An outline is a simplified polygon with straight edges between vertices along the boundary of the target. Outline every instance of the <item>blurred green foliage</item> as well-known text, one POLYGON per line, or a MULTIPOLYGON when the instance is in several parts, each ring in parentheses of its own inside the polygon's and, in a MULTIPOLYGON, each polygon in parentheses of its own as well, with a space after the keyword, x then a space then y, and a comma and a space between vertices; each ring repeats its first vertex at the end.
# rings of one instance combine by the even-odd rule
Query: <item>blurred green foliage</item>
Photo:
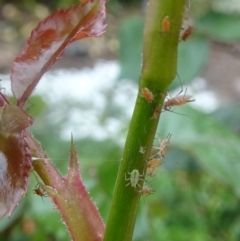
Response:
MULTIPOLYGON (((232 15, 214 12, 209 10, 204 14, 198 17, 194 26, 195 30, 186 42, 181 41, 179 45, 178 62, 178 75, 176 79, 180 77, 181 83, 178 81, 174 81, 170 88, 171 91, 181 84, 187 84, 205 68, 208 63, 208 59, 210 50, 209 46, 212 39, 223 43, 225 42, 230 43, 240 39, 240 32, 238 31, 240 23, 240 15, 232 15)), ((120 47, 119 51, 121 68, 121 72, 120 77, 138 82, 141 65, 141 60, 142 44, 143 32, 144 18, 139 16, 131 16, 124 20, 121 27, 119 41, 120 39, 120 47)))
POLYGON ((142 42, 143 34, 144 19, 141 16, 131 17, 123 21, 122 25, 121 26, 119 40, 120 41, 119 58, 121 65, 121 74, 119 78, 122 79, 139 80, 140 76, 141 66, 142 42))
MULTIPOLYGON (((239 200, 240 192, 238 180, 240 173, 240 126, 239 103, 233 106, 222 107, 209 114, 203 113, 188 106, 179 108, 179 112, 188 115, 184 116, 169 112, 162 113, 158 132, 163 139, 168 133, 172 134, 170 146, 163 163, 154 177, 148 179, 148 184, 156 191, 153 195, 142 197, 133 241, 157 240, 168 241, 203 241, 229 241, 240 240, 240 204, 239 200)), ((115 181, 123 147, 118 144, 117 140, 121 137, 126 135, 127 118, 122 118, 122 129, 119 135, 102 141, 86 138, 74 141, 80 157, 80 170, 85 184, 105 221, 106 221, 111 201, 115 181)), ((0 223, 0 240, 13 241, 33 241, 40 240, 63 241, 70 240, 59 215, 48 198, 42 198, 32 193, 37 182, 33 176, 29 181, 29 190, 28 194, 14 212, 10 219, 4 218, 0 223)), ((185 42, 180 42, 178 69, 178 73, 183 84, 189 83, 207 64, 208 59, 210 38, 219 41, 234 41, 240 39, 239 30, 239 17, 210 11, 196 19, 196 29, 192 36, 185 42)), ((65 101, 53 107, 49 106, 44 99, 39 96, 34 96, 26 108, 36 120, 32 128, 34 134, 60 171, 64 175, 67 170, 70 135, 69 142, 61 139, 60 134, 69 113, 73 108, 84 109, 79 103, 69 103, 65 101), (50 116, 54 109, 61 109, 62 119, 57 116, 50 116)), ((131 79, 137 83, 140 76, 143 18, 138 16, 124 19, 120 32, 120 60, 122 69, 121 78, 131 79)), ((108 100, 105 108, 98 123, 104 122, 110 113, 115 119, 119 118, 113 102, 108 100)), ((181 83, 175 80, 170 89, 176 89, 181 83)), ((51 1, 53 5, 60 1, 51 1)), ((114 88, 108 94, 114 93, 114 88)))
POLYGON ((240 26, 240 15, 234 15, 219 13, 211 11, 210 11, 205 14, 205 15, 198 19, 196 26, 197 31, 199 34, 207 36, 208 38, 212 38, 217 40, 220 41, 236 41, 240 39, 239 24, 240 26))

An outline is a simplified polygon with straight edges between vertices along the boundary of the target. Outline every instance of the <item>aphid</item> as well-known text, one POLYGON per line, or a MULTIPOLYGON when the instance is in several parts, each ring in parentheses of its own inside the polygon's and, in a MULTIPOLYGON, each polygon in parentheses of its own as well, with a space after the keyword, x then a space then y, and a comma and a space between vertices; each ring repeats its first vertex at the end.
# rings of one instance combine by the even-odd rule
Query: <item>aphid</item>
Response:
MULTIPOLYGON (((186 95, 186 90, 184 94, 185 95, 178 95, 169 99, 165 101, 164 101, 163 105, 163 109, 167 111, 170 111, 171 109, 171 107, 176 106, 180 106, 186 104, 187 102, 191 102, 195 101, 195 99, 191 99, 192 96, 188 95, 186 95)), ((182 92, 181 90, 180 94, 182 92)))
POLYGON ((146 87, 141 89, 141 93, 142 97, 144 97, 148 103, 152 103, 154 99, 154 96, 150 90, 146 87))
POLYGON ((167 150, 167 147, 170 143, 171 134, 169 133, 166 138, 161 141, 161 143, 158 139, 159 143, 159 147, 157 147, 158 151, 157 154, 160 155, 161 158, 163 158, 167 150))
POLYGON ((47 197, 46 193, 44 193, 44 192, 41 188, 39 184, 38 183, 33 191, 33 193, 38 195, 38 196, 42 197, 43 200, 43 197, 47 197))
POLYGON ((147 162, 147 166, 148 168, 152 168, 157 167, 162 164, 162 159, 152 159, 147 162))
POLYGON ((147 163, 148 172, 146 173, 150 176, 153 176, 155 174, 156 170, 158 167, 158 166, 162 164, 162 159, 150 159, 147 163))
POLYGON ((138 184, 139 180, 143 180, 141 181, 145 180, 143 178, 144 175, 140 175, 138 170, 134 169, 132 172, 128 172, 128 174, 131 176, 128 178, 126 178, 126 172, 125 175, 125 180, 127 181, 131 181, 127 184, 125 185, 127 186, 131 184, 132 187, 136 188, 138 185, 140 188, 139 182, 138 184))
POLYGON ((188 26, 188 27, 183 33, 181 37, 182 40, 185 41, 186 41, 187 38, 191 35, 194 30, 195 29, 191 26, 188 26))
POLYGON ((169 16, 164 16, 166 17, 163 17, 161 24, 162 28, 162 32, 164 33, 168 33, 170 30, 171 26, 171 22, 169 18, 169 16))
POLYGON ((154 109, 153 116, 150 118, 154 119, 157 119, 161 111, 161 110, 159 106, 158 106, 154 109))
POLYGON ((146 152, 146 147, 142 147, 142 145, 139 150, 140 153, 143 154, 146 152))
POLYGON ((148 187, 144 187, 143 189, 139 191, 142 195, 149 195, 154 193, 154 190, 152 188, 148 187))

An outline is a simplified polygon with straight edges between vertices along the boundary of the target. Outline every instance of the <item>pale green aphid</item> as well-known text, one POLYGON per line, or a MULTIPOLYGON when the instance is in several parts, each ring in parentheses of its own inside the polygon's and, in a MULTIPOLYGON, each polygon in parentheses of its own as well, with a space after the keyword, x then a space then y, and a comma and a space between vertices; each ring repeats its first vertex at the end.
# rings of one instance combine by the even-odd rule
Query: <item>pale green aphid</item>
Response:
POLYGON ((145 175, 140 175, 138 170, 134 169, 132 172, 128 172, 128 174, 131 176, 128 178, 126 178, 126 172, 125 175, 125 180, 127 181, 131 181, 127 184, 125 185, 127 186, 131 184, 132 187, 136 188, 137 186, 141 187, 138 182, 140 181, 138 180, 144 180, 143 177, 145 175))

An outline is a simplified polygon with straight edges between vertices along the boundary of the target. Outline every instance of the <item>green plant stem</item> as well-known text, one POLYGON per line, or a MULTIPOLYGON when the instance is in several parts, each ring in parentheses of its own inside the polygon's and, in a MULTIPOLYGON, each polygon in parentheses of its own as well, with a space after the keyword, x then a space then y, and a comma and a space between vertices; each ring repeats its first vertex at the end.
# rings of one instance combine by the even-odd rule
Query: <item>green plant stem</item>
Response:
POLYGON ((40 143, 34 138, 30 132, 28 132, 28 142, 31 148, 32 152, 32 156, 35 156, 40 159, 32 162, 32 165, 34 170, 42 180, 46 186, 47 185, 52 186, 53 184, 53 183, 50 176, 49 175, 47 166, 52 165, 48 157, 43 150, 40 143))
MULTIPOLYGON (((160 111, 164 100, 167 89, 176 75, 177 57, 177 50, 179 39, 179 35, 182 22, 184 7, 186 0, 149 0, 144 31, 143 61, 140 87, 132 119, 130 125, 128 134, 116 182, 112 204, 105 232, 104 241, 130 241, 132 238, 140 196, 140 187, 134 188, 131 185, 125 186, 130 182, 125 180, 125 175, 129 176, 128 172, 131 172, 136 169, 141 174, 146 174, 146 163, 149 158, 151 151, 154 137, 157 127, 159 119, 159 109, 160 111), (164 33, 162 25, 162 21, 165 16, 169 16, 170 24, 169 31, 164 33), (154 96, 153 100, 145 98, 142 94, 142 88, 148 88, 154 96), (140 151, 144 149, 144 154, 140 151)), ((141 188, 144 182, 139 180, 141 188)))

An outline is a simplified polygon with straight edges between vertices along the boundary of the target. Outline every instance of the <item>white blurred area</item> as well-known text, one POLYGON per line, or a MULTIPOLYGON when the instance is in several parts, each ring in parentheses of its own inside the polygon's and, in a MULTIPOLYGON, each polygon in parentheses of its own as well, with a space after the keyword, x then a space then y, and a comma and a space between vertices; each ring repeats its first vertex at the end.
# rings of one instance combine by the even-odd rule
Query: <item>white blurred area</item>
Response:
MULTIPOLYGON (((108 62, 99 62, 92 68, 84 68, 80 70, 74 69, 59 69, 47 72, 38 84, 34 93, 43 96, 49 105, 55 105, 65 100, 78 102, 82 104, 86 103, 92 107, 90 109, 74 108, 67 115, 67 122, 61 132, 62 139, 69 139, 70 133, 74 133, 74 138, 79 139, 89 137, 99 140, 119 136, 121 136, 120 132, 124 129, 127 129, 126 122, 130 120, 133 111, 138 89, 138 85, 132 81, 117 80, 120 72, 120 67, 117 61, 110 61, 108 62), (99 119, 107 104, 106 93, 112 93, 112 103, 126 115, 122 119, 116 118, 110 116, 104 123, 100 123, 99 119)), ((210 112, 216 109, 219 105, 215 94, 207 89, 206 81, 202 78, 195 78, 189 87, 187 87, 187 94, 192 95, 195 102, 187 103, 204 112, 210 112)), ((10 79, 9 75, 0 75, 1 83, 4 93, 11 95, 10 79)), ((58 108, 48 115, 51 121, 57 121, 67 114, 59 108, 58 108)), ((179 93, 179 89, 170 94, 174 96, 179 93)), ((124 142, 124 139, 119 141, 120 143, 124 142)), ((185 86, 182 88, 185 90, 185 86)))

